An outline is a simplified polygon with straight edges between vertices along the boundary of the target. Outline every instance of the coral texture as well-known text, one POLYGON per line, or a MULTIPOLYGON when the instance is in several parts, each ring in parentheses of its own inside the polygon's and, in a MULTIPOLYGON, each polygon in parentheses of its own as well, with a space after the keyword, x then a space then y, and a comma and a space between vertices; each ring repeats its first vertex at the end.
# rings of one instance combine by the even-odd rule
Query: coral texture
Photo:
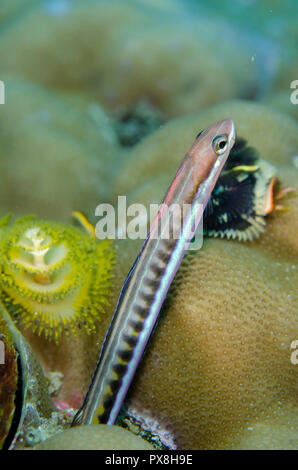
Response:
MULTIPOLYGON (((229 117, 235 121, 237 133, 256 149, 261 159, 273 164, 282 187, 297 186, 298 127, 296 106, 290 102, 290 82, 297 79, 297 8, 292 0, 248 2, 163 0, 85 0, 2 0, 0 10, 0 48, 1 78, 5 83, 5 105, 0 108, 0 216, 10 211, 20 215, 35 213, 39 218, 67 221, 72 211, 83 211, 94 218, 95 207, 102 202, 117 202, 117 195, 128 195, 127 203, 140 202, 146 205, 160 202, 186 151, 198 132, 216 121, 229 117)), ((184 449, 294 448, 297 441, 297 367, 290 362, 291 342, 297 339, 297 194, 291 193, 276 203, 289 209, 266 216, 266 230, 259 240, 244 244, 230 240, 205 240, 202 251, 187 254, 176 277, 126 402, 132 415, 141 421, 146 429, 159 432, 174 446, 184 449)), ((106 314, 97 311, 85 325, 97 332, 89 336, 82 320, 72 325, 78 335, 67 336, 58 307, 61 299, 47 293, 55 319, 49 327, 48 313, 38 314, 38 304, 52 279, 37 271, 28 260, 26 229, 38 244, 32 223, 22 221, 19 225, 0 229, 2 291, 6 289, 5 306, 20 319, 26 295, 26 336, 37 353, 46 372, 60 374, 61 386, 57 392, 57 408, 79 408, 86 391, 123 282, 142 244, 141 240, 117 240, 104 252, 103 245, 68 227, 59 232, 63 238, 51 237, 61 248, 53 253, 52 261, 66 261, 56 269, 58 277, 74 260, 68 234, 75 242, 77 272, 83 290, 77 310, 88 315, 100 298, 110 295, 111 303, 103 306, 106 314), (99 262, 109 266, 114 248, 117 252, 113 281, 98 283, 99 287, 89 284, 91 272, 102 273, 99 262), (60 338, 59 345, 35 334, 41 329, 51 336, 54 328, 60 338), (29 286, 35 289, 34 300, 27 295, 29 286)), ((136 449, 141 442, 118 428, 88 427, 60 434, 43 445, 48 448, 99 448, 98 437, 103 440, 100 448, 136 449)), ((6 407, 7 387, 0 384, 0 436, 7 433, 13 411, 12 399, 15 385, 14 356, 8 376, 12 379, 11 396, 6 407), (6 424, 1 421, 3 409, 7 417, 6 424)), ((59 227, 44 221, 43 230, 59 227)), ((36 263, 46 263, 41 255, 36 263)))
MULTIPOLYGON (((128 399, 133 415, 143 417, 145 424, 156 422, 156 427, 166 431, 178 447, 186 449, 241 448, 252 445, 262 448, 266 447, 271 430, 285 429, 283 445, 291 449, 295 438, 295 392, 297 385, 295 367, 290 361, 290 345, 296 334, 297 297, 294 290, 297 280, 297 195, 293 194, 281 201, 290 209, 282 213, 274 213, 267 217, 266 233, 258 240, 247 245, 232 241, 207 240, 200 252, 187 255, 177 275, 162 313, 161 319, 145 355, 128 399)), ((119 177, 118 184, 124 191, 139 183, 139 188, 131 191, 130 201, 136 193, 142 203, 159 202, 189 143, 200 129, 206 127, 220 116, 232 115, 238 125, 239 133, 255 146, 261 156, 273 162, 283 186, 295 185, 297 170, 292 163, 292 157, 297 147, 297 125, 295 121, 264 106, 242 102, 234 102, 216 107, 197 115, 175 120, 138 145, 132 152, 126 168, 119 177)), ((118 248, 113 304, 104 320, 106 327, 113 310, 121 285, 143 241, 119 240, 115 244, 118 248)), ((70 384, 75 384, 75 389, 86 390, 88 383, 88 372, 95 366, 97 353, 105 332, 103 327, 98 334, 98 350, 89 343, 84 362, 66 380, 63 396, 70 397, 70 384)), ((74 356, 78 362, 80 354, 86 347, 82 342, 74 356)), ((50 362, 55 365, 55 354, 50 362)))
POLYGON ((117 426, 92 425, 90 426, 81 426, 78 428, 73 428, 58 434, 52 438, 45 441, 41 444, 35 446, 34 450, 149 450, 154 450, 153 446, 141 438, 136 436, 129 432, 117 426))
POLYGON ((185 114, 229 98, 254 94, 257 85, 255 64, 251 61, 247 50, 241 39, 235 45, 236 34, 217 18, 212 24, 207 15, 198 14, 195 18, 185 12, 185 20, 180 22, 179 2, 168 2, 163 9, 151 2, 127 1, 114 0, 107 2, 78 1, 58 2, 48 0, 28 10, 14 21, 10 27, 2 31, 0 45, 1 72, 30 79, 55 89, 85 93, 112 110, 121 106, 134 107, 140 99, 145 99, 169 116, 185 114), (208 34, 212 27, 213 35, 208 34), (225 41, 220 40, 224 34, 225 41))
MULTIPOLYGON (((276 212, 267 217, 266 233, 257 241, 245 245, 234 242, 206 240, 202 251, 187 256, 179 270, 163 311, 162 316, 139 371, 130 396, 132 414, 152 422, 171 433, 179 448, 244 448, 251 445, 260 448, 266 448, 271 431, 276 434, 280 428, 283 433, 283 444, 275 442, 272 446, 293 448, 295 435, 297 377, 295 367, 290 361, 291 343, 295 338, 298 301, 295 286, 297 282, 297 196, 294 192, 282 201, 289 209, 283 213, 276 212)), ((133 151, 116 185, 126 191, 136 180, 140 185, 129 194, 129 201, 158 202, 183 153, 184 138, 189 142, 200 129, 205 128, 220 116, 230 116, 234 118, 239 135, 245 137, 257 150, 260 156, 277 165, 277 174, 283 186, 297 186, 297 172, 292 159, 298 148, 296 121, 265 106, 241 102, 233 102, 213 108, 200 114, 173 121, 137 146, 133 151)), ((119 255, 129 263, 136 254, 136 246, 126 241, 119 255)))
POLYGON ((143 202, 160 202, 166 190, 170 178, 174 176, 176 170, 189 145, 194 139, 198 132, 224 117, 230 117, 234 120, 238 137, 245 138, 250 145, 256 149, 260 157, 276 165, 292 164, 292 157, 297 154, 298 142, 298 126, 294 119, 265 105, 243 101, 231 101, 210 108, 200 113, 172 120, 160 129, 133 148, 124 164, 119 172, 114 184, 115 201, 117 194, 126 194, 133 189, 136 193, 129 195, 129 201, 134 199, 143 202))
POLYGON ((6 79, 5 84, 6 105, 1 107, 0 126, 1 147, 0 152, 0 171, 3 178, 0 190, 0 207, 2 215, 9 211, 22 215, 32 212, 43 218, 48 217, 67 221, 72 211, 94 211, 95 207, 107 197, 107 175, 116 153, 114 148, 115 136, 111 129, 106 116, 98 105, 87 101, 63 97, 28 82, 6 79))
POLYGON ((233 448, 239 441, 252 435, 255 424, 262 423, 267 425, 266 436, 259 432, 259 446, 265 448, 270 427, 287 426, 289 437, 286 447, 292 447, 295 434, 297 376, 295 366, 290 362, 291 343, 296 337, 297 294, 294 289, 297 282, 297 265, 292 258, 298 247, 284 243, 284 231, 280 236, 278 227, 287 221, 287 228, 294 235, 296 228, 290 228, 293 224, 293 212, 288 218, 274 219, 268 228, 268 235, 263 236, 261 241, 246 245, 225 241, 209 240, 205 242, 204 249, 193 255, 188 255, 180 268, 162 314, 160 322, 134 383, 130 397, 132 406, 141 416, 145 410, 163 427, 171 431, 180 449, 208 449, 233 448))

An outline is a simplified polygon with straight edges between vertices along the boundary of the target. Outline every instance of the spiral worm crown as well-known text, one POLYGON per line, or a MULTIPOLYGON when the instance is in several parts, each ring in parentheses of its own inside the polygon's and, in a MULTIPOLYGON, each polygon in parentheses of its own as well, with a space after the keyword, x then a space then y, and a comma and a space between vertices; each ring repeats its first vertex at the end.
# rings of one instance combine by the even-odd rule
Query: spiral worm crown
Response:
POLYGON ((5 218, 0 223, 0 262, 1 266, 0 293, 2 301, 12 317, 25 327, 30 328, 39 334, 43 333, 46 338, 59 340, 62 331, 76 333, 78 329, 84 327, 89 334, 95 330, 95 321, 99 319, 108 303, 108 296, 114 260, 114 252, 109 241, 97 242, 79 229, 57 223, 42 221, 32 218, 26 218, 9 225, 5 218))

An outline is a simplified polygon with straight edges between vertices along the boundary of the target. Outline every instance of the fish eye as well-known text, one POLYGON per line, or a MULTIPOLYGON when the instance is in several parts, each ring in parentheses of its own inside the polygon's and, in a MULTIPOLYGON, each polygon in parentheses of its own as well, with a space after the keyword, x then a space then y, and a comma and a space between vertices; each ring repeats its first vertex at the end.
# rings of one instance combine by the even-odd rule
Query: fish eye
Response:
POLYGON ((227 148, 228 138, 225 136, 218 136, 213 139, 212 144, 214 151, 219 155, 223 153, 226 149, 227 148))

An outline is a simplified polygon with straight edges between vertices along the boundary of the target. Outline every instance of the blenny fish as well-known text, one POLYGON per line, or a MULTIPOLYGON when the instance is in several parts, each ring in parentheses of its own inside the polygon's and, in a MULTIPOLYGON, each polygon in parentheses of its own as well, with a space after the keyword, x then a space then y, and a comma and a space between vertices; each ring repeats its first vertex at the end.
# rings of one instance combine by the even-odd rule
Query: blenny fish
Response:
POLYGON ((235 142, 235 128, 232 119, 226 119, 211 126, 200 133, 186 155, 169 189, 159 212, 148 234, 144 244, 122 288, 116 309, 103 345, 96 368, 83 404, 74 418, 72 425, 99 423, 111 425, 115 423, 121 407, 156 321, 170 285, 177 271, 194 232, 197 227, 215 184, 235 142), (179 221, 175 219, 174 213, 164 208, 177 204, 181 207, 188 204, 188 210, 183 212, 180 227, 180 237, 174 237, 174 231, 179 221), (164 231, 171 226, 168 237, 164 237, 164 231), (161 222, 164 219, 161 231, 161 222))

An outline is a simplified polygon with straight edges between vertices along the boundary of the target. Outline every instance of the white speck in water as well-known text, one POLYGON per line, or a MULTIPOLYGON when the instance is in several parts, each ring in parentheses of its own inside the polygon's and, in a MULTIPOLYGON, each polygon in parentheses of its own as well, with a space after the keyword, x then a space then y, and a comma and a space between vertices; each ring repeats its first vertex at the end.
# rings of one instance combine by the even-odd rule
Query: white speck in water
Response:
POLYGON ((43 6, 45 10, 49 15, 59 17, 63 16, 69 12, 72 6, 71 1, 67 0, 46 0, 43 5, 43 6))
POLYGON ((253 431, 254 430, 253 427, 248 427, 248 429, 247 427, 248 431, 253 431))
POLYGON ((256 54, 254 54, 253 56, 252 54, 251 61, 254 62, 256 58, 256 54))

